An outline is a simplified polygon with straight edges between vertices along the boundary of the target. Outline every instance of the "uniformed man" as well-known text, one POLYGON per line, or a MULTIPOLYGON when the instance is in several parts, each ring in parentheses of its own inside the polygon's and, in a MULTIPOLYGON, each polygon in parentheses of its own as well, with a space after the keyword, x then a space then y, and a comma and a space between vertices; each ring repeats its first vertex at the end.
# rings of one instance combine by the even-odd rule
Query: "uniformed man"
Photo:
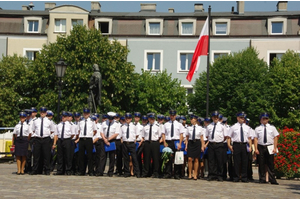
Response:
MULTIPOLYGON (((121 176, 123 175, 123 155, 122 151, 123 147, 121 138, 120 134, 116 137, 115 141, 116 147, 116 170, 115 174, 119 174, 117 175, 121 176)), ((120 114, 116 113, 116 116, 114 118, 115 121, 118 125, 120 130, 121 125, 125 123, 125 117, 121 117, 120 114)))
MULTIPOLYGON (((102 126, 103 132, 101 132, 101 135, 103 139, 105 145, 110 146, 111 144, 117 142, 115 141, 117 137, 120 133, 120 127, 118 123, 114 120, 115 114, 114 112, 109 112, 107 113, 108 117, 108 120, 102 123, 102 126)), ((105 153, 103 159, 100 160, 100 170, 101 168, 100 174, 103 174, 103 171, 105 167, 107 158, 107 153, 109 157, 109 169, 107 175, 110 177, 112 177, 114 172, 116 150, 112 150, 105 153)), ((104 145, 102 151, 103 150, 104 152, 104 145)))
POLYGON ((62 121, 57 125, 57 129, 55 133, 53 148, 53 149, 57 146, 57 173, 54 175, 62 175, 66 174, 67 175, 71 175, 72 163, 71 150, 72 152, 71 144, 71 140, 75 135, 75 130, 73 124, 71 124, 69 120, 68 122, 69 117, 69 113, 63 110, 62 115, 62 121))
POLYGON ((277 146, 278 138, 279 134, 275 126, 269 124, 269 114, 265 112, 262 112, 259 117, 261 125, 255 128, 254 145, 255 143, 255 153, 257 154, 257 158, 259 161, 259 176, 260 174, 259 181, 261 183, 266 183, 266 171, 265 164, 269 168, 268 172, 269 178, 269 182, 272 184, 278 185, 278 183, 275 178, 274 171, 274 154, 277 153, 277 146), (268 150, 271 146, 273 150, 268 150))
POLYGON ((96 134, 97 130, 96 124, 91 120, 90 115, 90 110, 87 108, 83 108, 83 113, 84 119, 80 121, 79 126, 78 124, 79 142, 79 175, 85 175, 86 170, 84 160, 85 162, 85 150, 87 154, 88 164, 88 172, 89 176, 93 176, 93 165, 92 161, 93 147, 93 136, 96 134))
MULTIPOLYGON (((32 161, 31 163, 32 157, 32 150, 33 140, 33 136, 31 135, 30 139, 29 137, 28 150, 26 160, 25 168, 24 173, 30 173, 32 170, 32 161)), ((36 114, 35 115, 31 114, 33 113, 34 110, 35 113, 37 112, 36 108, 33 107, 31 107, 35 109, 25 109, 25 111, 27 115, 25 122, 31 127, 32 127, 33 118, 37 119, 35 118, 36 114)))
POLYGON ((159 126, 160 125, 156 123, 155 119, 155 115, 151 112, 148 116, 149 123, 144 127, 143 128, 142 136, 144 143, 144 162, 143 177, 150 177, 151 175, 150 171, 151 165, 151 158, 153 162, 153 178, 157 178, 159 177, 159 173, 160 147, 159 141, 161 137, 161 131, 159 126))
POLYGON ((252 146, 251 135, 251 128, 247 125, 244 123, 245 119, 245 112, 241 111, 236 114, 237 118, 237 123, 236 123, 232 126, 231 127, 227 135, 228 139, 227 140, 228 147, 231 151, 233 153, 234 167, 234 172, 233 181, 238 183, 240 174, 241 174, 241 181, 244 182, 248 182, 247 175, 248 156, 247 155, 247 140, 250 145, 250 147, 252 146), (233 144, 232 146, 231 144, 231 140, 233 144))
POLYGON ((45 107, 41 107, 40 110, 40 118, 37 119, 33 121, 32 128, 34 139, 34 146, 33 150, 34 162, 32 170, 31 175, 36 175, 38 172, 40 161, 41 155, 43 156, 45 172, 46 175, 50 175, 50 168, 51 148, 53 144, 54 143, 51 143, 50 135, 55 131, 55 127, 53 123, 46 117, 47 108, 45 107))
POLYGON ((137 178, 141 178, 140 173, 138 165, 138 163, 136 155, 136 147, 135 142, 138 136, 138 131, 136 126, 131 122, 132 120, 132 114, 130 113, 126 113, 125 115, 125 119, 126 123, 125 124, 121 126, 121 137, 123 141, 123 147, 122 152, 123 150, 124 166, 124 177, 128 177, 130 176, 129 165, 129 152, 131 156, 133 163, 133 167, 134 167, 137 178))
POLYGON ((140 112, 134 112, 134 124, 137 128, 138 132, 138 136, 139 135, 136 141, 139 145, 138 144, 137 155, 138 164, 139 166, 140 176, 142 176, 143 168, 142 159, 142 155, 144 148, 144 143, 142 141, 142 135, 143 129, 147 124, 148 123, 144 123, 140 124, 141 114, 140 112))
MULTIPOLYGON (((181 150, 181 146, 183 139, 183 134, 185 131, 185 129, 182 124, 177 121, 176 118, 176 110, 170 110, 169 112, 170 116, 170 120, 164 124, 164 133, 162 133, 163 140, 164 142, 164 146, 167 147, 171 148, 173 150, 174 154, 166 165, 166 172, 164 176, 164 178, 171 178, 172 176, 172 166, 174 162, 174 156, 176 151, 180 151, 181 150), (177 148, 175 146, 175 141, 179 141, 177 148)), ((176 179, 180 179, 182 165, 174 165, 174 178, 176 179)))
POLYGON ((224 151, 223 142, 225 141, 225 137, 227 133, 227 129, 220 122, 218 116, 219 116, 219 112, 218 111, 214 111, 211 115, 213 122, 207 126, 206 131, 206 138, 207 136, 209 142, 208 147, 208 164, 209 170, 208 181, 212 181, 212 180, 216 179, 219 181, 223 181, 223 175, 224 151))
POLYGON ((78 171, 78 155, 77 146, 79 146, 78 141, 78 125, 80 121, 80 116, 81 116, 80 112, 75 112, 74 114, 74 118, 75 120, 73 124, 75 132, 75 136, 72 138, 71 139, 71 149, 72 166, 72 174, 75 175, 78 171))
MULTIPOLYGON (((251 145, 252 151, 250 151, 250 144, 247 144, 248 148, 249 149, 247 153, 248 157, 247 175, 249 181, 254 181, 253 176, 252 164, 253 160, 254 146, 254 140, 255 132, 250 126, 251 135, 252 147, 251 145)), ((251 125, 249 125, 250 123, 250 119, 248 118, 245 119, 245 124, 249 126, 251 125)))
MULTIPOLYGON (((56 164, 57 158, 57 151, 56 153, 55 149, 51 149, 51 153, 50 166, 50 171, 52 172, 54 169, 56 164)), ((53 123, 55 127, 55 131, 56 131, 56 124, 53 120, 54 113, 50 110, 47 110, 47 112, 46 117, 53 123)), ((53 133, 50 135, 52 145, 54 142, 54 138, 55 132, 53 133)), ((42 161, 41 165, 43 163, 42 161)))

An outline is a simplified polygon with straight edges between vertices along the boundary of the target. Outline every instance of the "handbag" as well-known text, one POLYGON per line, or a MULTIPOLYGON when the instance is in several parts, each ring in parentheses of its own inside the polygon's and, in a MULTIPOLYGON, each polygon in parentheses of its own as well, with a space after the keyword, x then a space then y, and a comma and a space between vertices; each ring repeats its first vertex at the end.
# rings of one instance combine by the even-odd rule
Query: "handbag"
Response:
POLYGON ((183 164, 184 162, 184 155, 183 151, 176 151, 175 153, 175 157, 174 164, 179 165, 183 164))

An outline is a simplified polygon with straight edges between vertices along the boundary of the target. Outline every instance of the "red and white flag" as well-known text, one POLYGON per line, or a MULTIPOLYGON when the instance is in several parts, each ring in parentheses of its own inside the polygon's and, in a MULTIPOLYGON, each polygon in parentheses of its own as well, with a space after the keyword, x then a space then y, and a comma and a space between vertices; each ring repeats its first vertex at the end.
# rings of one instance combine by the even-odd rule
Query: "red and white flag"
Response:
POLYGON ((191 63, 190 69, 186 78, 190 83, 192 79, 195 72, 197 72, 198 69, 200 64, 200 56, 207 56, 208 52, 209 35, 208 34, 208 18, 207 18, 201 32, 197 45, 195 49, 191 63))

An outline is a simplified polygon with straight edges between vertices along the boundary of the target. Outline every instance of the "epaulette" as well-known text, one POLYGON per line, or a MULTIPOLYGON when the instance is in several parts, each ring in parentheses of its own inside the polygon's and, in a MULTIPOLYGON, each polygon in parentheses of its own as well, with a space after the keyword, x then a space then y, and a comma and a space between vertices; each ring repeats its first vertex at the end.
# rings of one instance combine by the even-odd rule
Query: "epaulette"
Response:
POLYGON ((123 124, 122 124, 121 127, 125 125, 123 124))
POLYGON ((74 123, 69 121, 69 122, 72 126, 73 124, 74 123))
POLYGON ((39 118, 36 118, 31 121, 34 121, 39 118))
POLYGON ((155 124, 155 125, 159 127, 159 124, 155 124))

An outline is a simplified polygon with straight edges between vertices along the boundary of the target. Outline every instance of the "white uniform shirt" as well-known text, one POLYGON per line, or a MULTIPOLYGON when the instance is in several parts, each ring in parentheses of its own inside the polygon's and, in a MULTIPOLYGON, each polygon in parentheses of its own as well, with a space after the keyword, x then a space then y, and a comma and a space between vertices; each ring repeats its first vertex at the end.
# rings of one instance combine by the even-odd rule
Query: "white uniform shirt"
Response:
MULTIPOLYGON (((119 129, 121 133, 121 126, 122 124, 118 121, 115 120, 116 123, 119 127, 119 129)), ((121 137, 120 133, 119 134, 116 138, 117 139, 121 139, 121 137)))
POLYGON ((50 138, 53 139, 54 139, 54 135, 55 135, 57 131, 57 127, 56 123, 52 120, 50 118, 50 120, 53 124, 55 128, 55 130, 52 134, 51 132, 50 138))
POLYGON ((78 135, 78 126, 79 122, 75 121, 74 123, 73 121, 73 125, 75 133, 74 138, 73 136, 72 140, 76 140, 76 136, 78 135))
POLYGON ((79 134, 79 138, 85 138, 83 137, 89 138, 93 138, 94 134, 94 131, 97 131, 97 128, 95 122, 93 121, 89 118, 85 119, 84 119, 79 122, 78 126, 79 134), (86 136, 84 136, 84 132, 85 122, 86 120, 86 136))
POLYGON ((97 132, 93 138, 93 140, 97 138, 102 139, 101 133, 103 132, 103 128, 102 123, 98 123, 96 124, 97 130, 97 132))
POLYGON ((141 124, 138 122, 139 123, 134 124, 136 123, 132 123, 136 126, 137 126, 138 135, 139 135, 137 139, 137 141, 141 141, 142 139, 143 128, 145 127, 145 126, 141 124))
POLYGON ((238 123, 235 123, 235 124, 231 126, 228 133, 227 134, 228 137, 230 137, 232 142, 241 142, 246 143, 250 137, 251 140, 251 127, 243 123, 242 124, 238 123), (241 127, 242 125, 244 139, 242 142, 241 138, 241 127))
MULTIPOLYGON (((151 142, 152 141, 158 141, 161 136, 161 131, 159 126, 160 125, 154 122, 152 126, 151 142)), ((144 140, 149 141, 149 136, 151 124, 149 123, 144 127, 143 126, 142 134, 142 138, 143 136, 144 140)))
POLYGON ((120 132, 120 128, 119 123, 118 123, 115 121, 113 119, 111 125, 110 123, 109 134, 107 138, 107 133, 110 121, 109 123, 109 120, 108 120, 102 123, 102 131, 104 135, 106 138, 107 139, 113 135, 116 134, 118 134, 119 136, 120 132))
POLYGON ((121 126, 120 137, 121 137, 123 141, 128 142, 132 142, 136 141, 136 136, 138 136, 139 132, 138 128, 131 122, 129 125, 129 137, 127 140, 127 136, 126 138, 128 124, 126 123, 122 125, 121 126))
POLYGON ((72 135, 75 135, 75 129, 73 125, 74 124, 72 124, 68 121, 64 122, 60 122, 57 126, 55 134, 56 136, 57 134, 58 138, 62 139, 62 133, 63 123, 65 123, 64 131, 64 135, 63 139, 66 139, 71 138, 72 135))
POLYGON ((270 145, 274 144, 274 138, 278 136, 279 134, 275 126, 268 124, 266 124, 267 139, 267 143, 264 143, 264 126, 262 123, 261 125, 255 128, 255 136, 258 140, 258 144, 261 145, 270 145))
POLYGON ((216 143, 224 142, 224 138, 227 134, 227 128, 219 122, 217 122, 215 129, 214 135, 214 139, 212 139, 212 135, 215 123, 213 122, 207 126, 206 131, 206 137, 207 137, 209 142, 218 142, 216 143))
POLYGON ((205 135, 205 129, 200 126, 199 126, 196 124, 197 125, 193 125, 188 127, 187 126, 186 134, 184 135, 189 136, 189 140, 192 140, 193 136, 193 134, 194 126, 195 126, 195 139, 201 139, 200 137, 201 135, 205 135))
POLYGON ((50 137, 51 133, 51 132, 55 132, 55 127, 52 121, 51 121, 46 117, 43 118, 43 136, 41 136, 41 125, 42 119, 41 117, 34 120, 33 119, 32 129, 33 133, 33 137, 43 138, 48 137, 50 137))
MULTIPOLYGON (((31 127, 30 125, 26 123, 26 120, 23 124, 23 128, 22 135, 24 137, 28 137, 30 133, 31 134, 32 132, 31 127)), ((14 134, 18 137, 20 137, 21 125, 21 121, 19 121, 19 123, 14 127, 13 134, 14 134)))
POLYGON ((174 125, 173 124, 174 128, 174 134, 172 138, 171 135, 171 130, 172 122, 171 120, 167 122, 164 125, 165 133, 164 131, 165 136, 165 140, 179 140, 180 138, 180 134, 182 134, 186 132, 186 131, 182 124, 175 120, 173 121, 174 125))

